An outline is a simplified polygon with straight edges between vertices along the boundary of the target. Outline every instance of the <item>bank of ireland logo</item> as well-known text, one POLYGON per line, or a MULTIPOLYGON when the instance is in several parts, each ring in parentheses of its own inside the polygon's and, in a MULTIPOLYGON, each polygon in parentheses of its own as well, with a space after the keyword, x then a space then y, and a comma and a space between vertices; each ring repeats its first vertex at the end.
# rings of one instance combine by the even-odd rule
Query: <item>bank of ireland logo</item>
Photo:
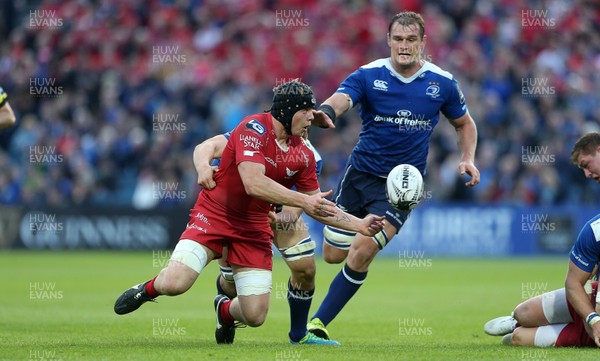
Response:
POLYGON ((433 98, 437 98, 439 95, 440 89, 438 85, 431 85, 427 87, 426 91, 426 95, 430 96, 433 98))
POLYGON ((399 110, 397 113, 398 117, 400 118, 401 122, 406 121, 411 119, 412 113, 410 110, 399 110))
POLYGON ((382 80, 376 79, 373 83, 373 89, 384 91, 387 91, 388 89, 388 84, 387 82, 382 80))

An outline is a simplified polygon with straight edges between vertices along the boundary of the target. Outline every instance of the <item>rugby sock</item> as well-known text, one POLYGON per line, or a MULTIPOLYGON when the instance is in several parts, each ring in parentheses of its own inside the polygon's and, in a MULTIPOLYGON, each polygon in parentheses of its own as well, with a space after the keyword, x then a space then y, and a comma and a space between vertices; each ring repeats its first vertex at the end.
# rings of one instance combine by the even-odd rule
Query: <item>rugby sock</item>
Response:
POLYGON ((290 310, 290 318, 291 324, 289 336, 292 341, 297 342, 301 340, 306 334, 306 326, 309 312, 314 292, 314 287, 312 290, 306 291, 294 288, 290 281, 288 284, 288 290, 287 297, 290 310))
POLYGON ((220 309, 219 308, 221 320, 224 322, 222 323, 229 325, 234 323, 235 321, 230 312, 231 300, 230 301, 226 301, 222 303, 220 309))
POLYGON ((347 263, 334 279, 331 284, 327 294, 313 318, 318 318, 322 321, 324 325, 328 325, 337 315, 342 310, 345 305, 353 296, 364 282, 367 276, 367 272, 359 272, 352 270, 347 263))
POLYGON ((160 295, 156 289, 155 290, 154 283, 155 281, 158 276, 156 276, 145 285, 145 289, 146 293, 149 297, 154 298, 158 297, 160 295))

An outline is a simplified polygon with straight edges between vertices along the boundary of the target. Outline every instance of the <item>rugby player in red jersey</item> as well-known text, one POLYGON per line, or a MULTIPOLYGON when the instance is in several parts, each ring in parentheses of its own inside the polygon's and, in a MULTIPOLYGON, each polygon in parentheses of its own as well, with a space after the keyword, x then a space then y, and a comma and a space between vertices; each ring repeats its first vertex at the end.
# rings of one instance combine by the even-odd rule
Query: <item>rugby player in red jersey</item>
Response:
POLYGON ((255 328, 260 326, 266 318, 272 284, 272 259, 271 240, 273 236, 268 215, 274 203, 301 208, 309 215, 322 223, 372 236, 383 228, 383 217, 369 215, 362 219, 350 215, 337 208, 334 203, 326 199, 332 192, 321 192, 317 179, 314 155, 301 138, 311 124, 316 101, 309 86, 292 80, 276 88, 270 113, 256 114, 245 118, 233 131, 221 158, 220 169, 213 177, 217 187, 202 190, 190 215, 190 220, 173 252, 168 266, 152 279, 128 289, 116 300, 114 309, 117 314, 127 314, 160 295, 174 296, 187 292, 207 263, 222 256, 223 248, 227 247, 227 262, 232 266, 237 294, 234 300, 219 294, 214 301, 217 315, 217 328, 215 333, 216 343, 232 343, 235 332, 235 320, 255 328), (289 190, 294 185, 298 191, 289 190))

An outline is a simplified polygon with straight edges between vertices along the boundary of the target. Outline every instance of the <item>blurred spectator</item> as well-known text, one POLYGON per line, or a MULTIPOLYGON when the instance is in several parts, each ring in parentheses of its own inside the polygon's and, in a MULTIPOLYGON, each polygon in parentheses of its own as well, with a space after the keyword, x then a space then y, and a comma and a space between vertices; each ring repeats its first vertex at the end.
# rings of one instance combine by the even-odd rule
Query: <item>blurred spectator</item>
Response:
MULTIPOLYGON (((507 1, 349 1, 170 1, 122 2, 115 0, 97 2, 43 0, 39 2, 3 2, 0 8, 0 83, 11 94, 11 104, 19 120, 14 128, 0 132, 0 204, 79 206, 189 207, 195 199, 197 188, 191 158, 194 145, 215 134, 231 130, 247 114, 268 109, 274 86, 296 77, 314 86, 318 99, 335 90, 346 74, 374 58, 388 56, 385 39, 378 36, 394 13, 409 8, 424 14, 428 39, 424 56, 457 75, 479 129, 479 150, 476 161, 483 174, 479 188, 465 191, 455 173, 456 145, 452 143, 451 128, 443 119, 434 131, 426 180, 437 201, 503 202, 529 204, 599 203, 600 194, 568 161, 568 151, 576 138, 600 124, 600 10, 592 0, 556 1, 511 0, 507 1), (178 197, 157 197, 155 191, 162 189, 178 197)), ((354 110, 338 122, 336 131, 314 130, 310 136, 324 158, 322 189, 335 188, 361 126, 354 110)))

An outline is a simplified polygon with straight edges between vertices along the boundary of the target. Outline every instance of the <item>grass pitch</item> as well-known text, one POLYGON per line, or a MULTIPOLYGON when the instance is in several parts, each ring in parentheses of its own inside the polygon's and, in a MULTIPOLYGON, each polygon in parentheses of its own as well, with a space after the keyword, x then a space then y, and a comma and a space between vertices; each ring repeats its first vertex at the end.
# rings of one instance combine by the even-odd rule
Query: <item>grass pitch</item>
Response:
MULTIPOLYGON (((118 316, 113 313, 113 302, 126 288, 153 277, 168 260, 169 252, 130 253, 126 252, 0 252, 0 360, 329 360, 597 360, 599 351, 594 349, 545 349, 508 347, 501 345, 500 338, 485 335, 481 328, 488 319, 509 313, 516 304, 531 296, 562 287, 567 265, 566 259, 523 259, 497 260, 423 259, 410 261, 394 258, 382 258, 374 261, 365 284, 328 329, 333 338, 341 342, 341 347, 290 346, 287 336, 289 324, 288 308, 285 293, 289 273, 284 263, 277 257, 274 267, 273 290, 268 318, 263 327, 238 329, 234 345, 217 345, 214 340, 214 314, 212 302, 215 293, 214 282, 218 269, 215 263, 210 264, 190 291, 178 297, 161 297, 158 304, 147 304, 133 314, 118 316)), ((341 267, 319 262, 316 292, 311 313, 315 311, 325 294, 329 283, 341 267)))

